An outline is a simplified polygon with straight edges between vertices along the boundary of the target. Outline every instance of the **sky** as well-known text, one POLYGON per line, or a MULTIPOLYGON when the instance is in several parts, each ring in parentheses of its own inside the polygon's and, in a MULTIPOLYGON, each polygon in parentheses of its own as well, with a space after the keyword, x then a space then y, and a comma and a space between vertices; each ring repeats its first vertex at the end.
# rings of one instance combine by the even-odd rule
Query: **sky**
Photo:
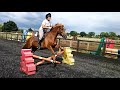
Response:
POLYGON ((31 28, 35 30, 38 30, 42 22, 45 18, 45 16, 47 13, 51 13, 52 14, 52 18, 51 22, 53 25, 57 23, 61 23, 64 24, 65 28, 66 28, 66 32, 75 31, 77 31, 79 33, 83 31, 87 33, 90 32, 96 32, 94 33, 99 34, 101 32, 115 32, 117 35, 120 34, 120 12, 0 12, 0 24, 1 24, 10 20, 14 21, 17 25, 19 28, 27 30, 29 28, 31 28))

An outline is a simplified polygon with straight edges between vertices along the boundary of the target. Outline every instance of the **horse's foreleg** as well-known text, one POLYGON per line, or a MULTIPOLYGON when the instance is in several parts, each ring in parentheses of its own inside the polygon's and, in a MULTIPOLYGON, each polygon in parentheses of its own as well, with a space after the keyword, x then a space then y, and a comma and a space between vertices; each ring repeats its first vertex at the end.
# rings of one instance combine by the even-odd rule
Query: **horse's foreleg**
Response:
POLYGON ((60 55, 64 53, 64 52, 63 48, 59 45, 57 45, 54 47, 59 49, 59 52, 58 50, 57 55, 60 55))
POLYGON ((52 46, 49 46, 48 49, 52 52, 53 56, 52 58, 55 66, 57 65, 55 64, 56 62, 56 57, 57 55, 53 49, 52 46))
POLYGON ((53 53, 51 54, 55 55, 55 51, 53 50, 52 46, 49 46, 48 49, 53 53))
POLYGON ((59 52, 64 50, 63 49, 60 45, 57 44, 55 47, 56 48, 60 49, 59 50, 59 52))

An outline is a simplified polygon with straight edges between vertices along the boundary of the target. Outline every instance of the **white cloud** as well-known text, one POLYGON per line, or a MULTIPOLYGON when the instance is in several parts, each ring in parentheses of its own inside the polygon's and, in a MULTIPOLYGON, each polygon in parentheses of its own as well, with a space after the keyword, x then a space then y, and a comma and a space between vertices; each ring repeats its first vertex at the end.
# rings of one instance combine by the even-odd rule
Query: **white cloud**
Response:
POLYGON ((56 12, 58 13, 54 12, 52 13, 53 15, 54 21, 58 22, 62 22, 66 25, 69 26, 73 26, 73 29, 71 28, 71 30, 75 30, 74 29, 75 28, 78 32, 83 31, 87 32, 91 31, 100 32, 95 29, 98 28, 96 29, 101 28, 99 29, 103 28, 103 30, 105 26, 107 30, 104 31, 109 31, 109 27, 110 28, 114 28, 112 27, 116 28, 116 24, 118 29, 114 30, 117 32, 120 32, 117 30, 120 29, 119 22, 120 24, 120 12, 56 12), (108 24, 112 24, 111 25, 113 24, 113 26, 109 26, 108 24))
POLYGON ((28 15, 28 13, 26 12, 0 12, 0 14, 1 14, 5 17, 1 17, 6 20, 4 21, 13 20, 17 22, 25 22, 29 21, 24 18, 24 17, 28 15))
POLYGON ((0 18, 1 16, 0 21, 2 23, 10 20, 15 21, 20 28, 24 28, 24 29, 32 27, 31 28, 39 29, 38 28, 38 24, 40 27, 40 23, 43 21, 41 21, 43 18, 43 14, 45 13, 40 13, 36 12, 38 13, 34 12, 0 12, 0 18))

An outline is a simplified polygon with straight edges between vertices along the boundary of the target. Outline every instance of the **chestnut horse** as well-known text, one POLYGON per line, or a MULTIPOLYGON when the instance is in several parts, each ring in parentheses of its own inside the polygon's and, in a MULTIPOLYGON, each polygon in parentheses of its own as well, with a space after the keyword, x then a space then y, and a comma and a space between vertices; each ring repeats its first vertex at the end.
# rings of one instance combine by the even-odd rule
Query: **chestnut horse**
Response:
POLYGON ((26 42, 26 43, 23 47, 22 49, 28 49, 32 48, 32 52, 35 52, 38 48, 39 44, 40 45, 40 49, 49 49, 55 57, 53 58, 55 62, 55 60, 56 54, 54 50, 53 49, 53 48, 57 48, 62 49, 60 45, 57 44, 57 36, 60 35, 65 39, 67 38, 67 33, 66 35, 65 30, 64 25, 58 23, 56 24, 52 27, 50 31, 45 34, 45 38, 41 41, 40 40, 40 44, 38 38, 39 37, 35 36, 34 32, 32 35, 26 42))

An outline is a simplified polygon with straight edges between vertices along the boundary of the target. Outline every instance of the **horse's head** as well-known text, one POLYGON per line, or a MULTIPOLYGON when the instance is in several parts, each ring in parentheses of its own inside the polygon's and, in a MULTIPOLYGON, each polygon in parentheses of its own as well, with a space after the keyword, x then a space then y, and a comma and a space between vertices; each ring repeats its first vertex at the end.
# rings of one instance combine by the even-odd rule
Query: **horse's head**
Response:
POLYGON ((57 27, 57 31, 59 35, 61 35, 65 40, 67 37, 67 33, 66 35, 64 25, 58 23, 53 27, 57 27))

